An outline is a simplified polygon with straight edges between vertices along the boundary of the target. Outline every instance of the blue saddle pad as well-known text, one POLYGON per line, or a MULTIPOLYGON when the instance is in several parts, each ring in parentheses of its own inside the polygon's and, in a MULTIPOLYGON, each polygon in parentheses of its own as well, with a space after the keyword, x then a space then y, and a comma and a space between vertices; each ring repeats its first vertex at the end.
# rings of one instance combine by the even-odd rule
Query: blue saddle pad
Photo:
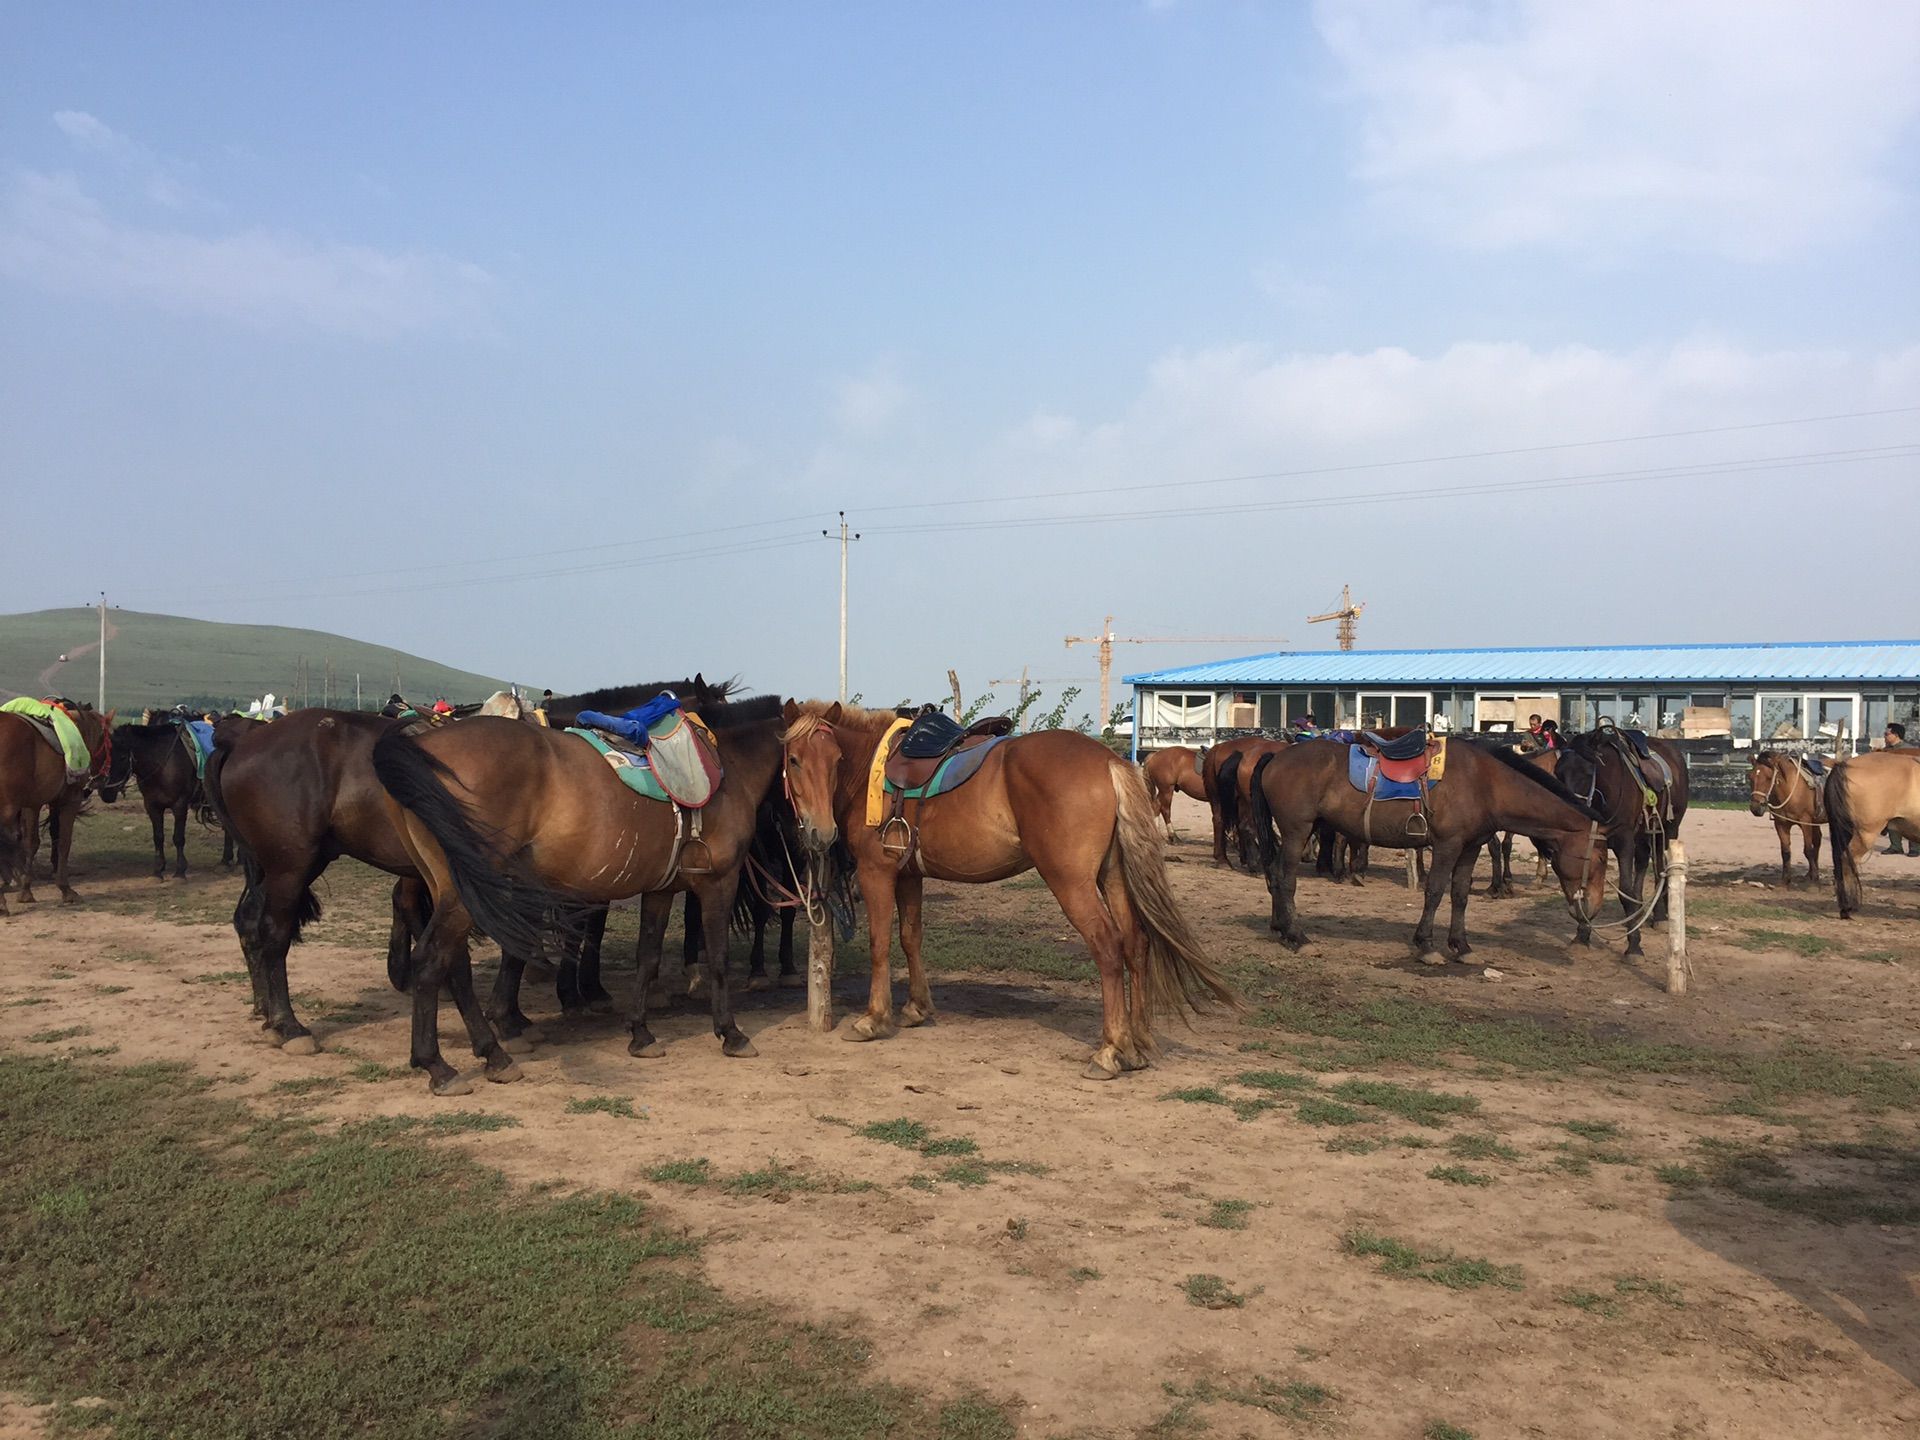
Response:
POLYGON ((203 777, 206 760, 211 755, 214 745, 213 724, 202 720, 188 720, 182 725, 191 738, 191 747, 197 774, 203 777))
POLYGON ((1621 729, 1617 732, 1625 739, 1639 757, 1643 759, 1654 758, 1647 734, 1642 730, 1634 729, 1621 729))
POLYGON ((929 799, 951 792, 972 778, 979 770, 988 754, 1009 736, 998 736, 956 752, 940 765, 922 786, 911 788, 897 787, 891 780, 885 781, 886 792, 901 794, 911 799, 929 799))
POLYGON ((1813 777, 1818 778, 1825 774, 1825 768, 1822 757, 1814 754, 1808 754, 1802 758, 1802 762, 1813 777))
MULTIPOLYGON (((1368 754, 1358 745, 1349 745, 1348 779, 1357 791, 1366 792, 1374 778, 1378 763, 1376 758, 1368 754)), ((1375 799, 1415 799, 1422 795, 1421 783, 1395 781, 1380 777, 1372 786, 1375 799)))

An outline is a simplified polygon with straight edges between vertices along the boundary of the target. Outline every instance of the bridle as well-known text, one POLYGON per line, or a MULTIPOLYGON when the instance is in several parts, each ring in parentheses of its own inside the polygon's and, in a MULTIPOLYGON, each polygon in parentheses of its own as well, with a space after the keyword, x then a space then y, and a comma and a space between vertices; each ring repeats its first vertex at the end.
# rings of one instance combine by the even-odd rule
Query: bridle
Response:
MULTIPOLYGON (((1776 804, 1771 797, 1780 780, 1781 756, 1769 756, 1767 766, 1770 778, 1766 792, 1762 794, 1750 784, 1750 797, 1777 816, 1793 801, 1801 784, 1805 783, 1801 775, 1801 766, 1796 761, 1791 767, 1788 793, 1776 804)), ((1761 761, 1757 757, 1754 762, 1755 769, 1759 767, 1761 761)))

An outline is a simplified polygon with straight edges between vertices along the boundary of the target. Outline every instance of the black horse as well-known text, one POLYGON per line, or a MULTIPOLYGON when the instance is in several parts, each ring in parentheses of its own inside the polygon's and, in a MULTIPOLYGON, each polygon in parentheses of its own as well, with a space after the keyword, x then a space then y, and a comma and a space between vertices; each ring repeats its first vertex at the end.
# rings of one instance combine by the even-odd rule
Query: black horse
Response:
MULTIPOLYGON (((213 821, 184 727, 173 721, 153 723, 122 723, 113 730, 113 749, 97 791, 105 802, 113 804, 130 785, 136 782, 152 828, 156 879, 166 879, 165 817, 171 811, 174 821, 175 877, 184 879, 189 871, 184 851, 188 814, 197 811, 205 824, 213 821)), ((229 831, 224 836, 223 867, 231 867, 235 859, 234 838, 229 831)))

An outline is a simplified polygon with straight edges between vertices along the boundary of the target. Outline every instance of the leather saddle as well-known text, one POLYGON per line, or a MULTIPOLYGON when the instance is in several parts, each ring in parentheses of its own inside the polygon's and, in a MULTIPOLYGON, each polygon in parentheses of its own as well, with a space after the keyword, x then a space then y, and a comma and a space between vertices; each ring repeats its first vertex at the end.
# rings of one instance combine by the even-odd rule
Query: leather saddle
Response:
POLYGON ((1365 753, 1378 759, 1381 777, 1391 781, 1406 782, 1419 780, 1427 774, 1433 750, 1437 749, 1425 727, 1418 727, 1398 737, 1387 738, 1372 732, 1363 732, 1360 744, 1365 753))
POLYGON ((942 791, 954 788, 978 768, 975 757, 965 754, 1011 733, 1014 723, 1005 716, 988 717, 964 727, 940 710, 928 709, 917 716, 885 763, 884 776, 888 790, 904 794, 924 794, 929 784, 950 758, 960 757, 952 767, 942 791), (953 771, 964 769, 965 775, 955 775, 953 771))

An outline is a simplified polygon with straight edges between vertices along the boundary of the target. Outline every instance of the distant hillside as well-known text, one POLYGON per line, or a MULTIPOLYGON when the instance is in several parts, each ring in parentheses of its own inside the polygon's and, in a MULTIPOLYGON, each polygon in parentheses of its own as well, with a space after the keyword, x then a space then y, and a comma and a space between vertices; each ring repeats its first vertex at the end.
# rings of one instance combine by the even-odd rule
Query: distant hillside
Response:
MULTIPOLYGON (((410 654, 324 632, 273 626, 232 624, 109 609, 107 704, 123 712, 184 701, 225 708, 270 692, 299 704, 300 660, 307 662, 307 703, 321 704, 325 665, 330 658, 334 676, 333 704, 351 709, 357 670, 366 708, 376 708, 394 687, 397 670, 401 691, 417 701, 443 695, 456 702, 478 700, 508 685, 504 680, 448 667, 410 654)), ((93 609, 60 609, 0 617, 0 696, 62 694, 89 701, 96 697, 98 617, 93 609)))

